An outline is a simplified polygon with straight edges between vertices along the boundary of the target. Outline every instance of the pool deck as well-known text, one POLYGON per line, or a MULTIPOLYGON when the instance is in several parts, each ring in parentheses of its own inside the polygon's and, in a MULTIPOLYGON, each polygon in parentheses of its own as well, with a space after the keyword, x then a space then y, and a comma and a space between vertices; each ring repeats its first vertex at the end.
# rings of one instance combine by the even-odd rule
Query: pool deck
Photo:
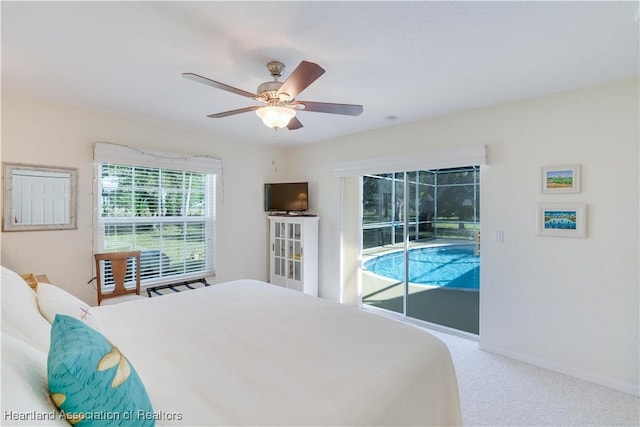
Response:
MULTIPOLYGON (((457 239, 435 239, 431 240, 415 241, 410 241, 408 245, 410 249, 418 248, 460 244, 475 244, 475 240, 457 239)), ((363 261, 367 261, 372 258, 404 249, 404 243, 396 243, 398 244, 376 247, 363 250, 363 261)))
MULTIPOLYGON (((408 283, 407 315, 413 318, 442 325, 474 334, 479 334, 479 292, 475 290, 467 290, 451 289, 408 283)), ((362 274, 362 303, 400 313, 404 311, 404 283, 375 274, 363 269, 362 274)), ((410 242, 409 248, 429 247, 456 244, 474 244, 475 241, 451 239, 437 239, 428 241, 410 242)), ((363 252, 363 265, 367 261, 378 256, 402 250, 404 245, 400 244, 369 249, 363 252)))

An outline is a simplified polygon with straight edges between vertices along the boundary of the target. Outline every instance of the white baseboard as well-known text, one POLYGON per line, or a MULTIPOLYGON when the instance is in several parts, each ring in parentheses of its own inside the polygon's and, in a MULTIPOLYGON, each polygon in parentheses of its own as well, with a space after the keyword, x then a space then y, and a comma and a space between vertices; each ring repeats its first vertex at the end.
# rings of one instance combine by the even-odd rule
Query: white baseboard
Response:
POLYGON ((567 375, 586 381, 636 396, 640 396, 640 385, 620 381, 586 372, 567 365, 553 363, 547 360, 532 357, 505 349, 484 344, 480 340, 479 349, 504 356, 536 366, 567 375))

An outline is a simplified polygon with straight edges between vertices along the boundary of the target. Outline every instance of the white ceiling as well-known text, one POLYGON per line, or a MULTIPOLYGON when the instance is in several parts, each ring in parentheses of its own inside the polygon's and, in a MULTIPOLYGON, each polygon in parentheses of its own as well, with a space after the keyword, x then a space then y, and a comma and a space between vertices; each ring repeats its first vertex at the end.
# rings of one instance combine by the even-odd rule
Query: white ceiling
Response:
POLYGON ((361 2, 182 2, 1 2, 2 91, 46 98, 88 108, 109 111, 165 122, 239 142, 303 144, 460 111, 639 76, 638 2, 361 2), (286 77, 302 59, 317 63, 327 72, 297 98, 309 101, 363 104, 365 112, 356 117, 307 112, 299 114, 303 129, 274 131, 265 127, 253 112, 214 120, 205 115, 257 104, 252 100, 182 78, 182 72, 193 72, 253 93, 261 82, 271 80, 264 64, 275 59, 287 64, 286 77))

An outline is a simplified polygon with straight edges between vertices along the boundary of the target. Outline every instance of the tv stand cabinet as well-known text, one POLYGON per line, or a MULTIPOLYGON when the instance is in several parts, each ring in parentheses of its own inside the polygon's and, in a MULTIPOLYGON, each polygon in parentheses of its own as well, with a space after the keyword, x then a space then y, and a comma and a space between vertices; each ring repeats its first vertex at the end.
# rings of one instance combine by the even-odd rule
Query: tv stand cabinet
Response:
POLYGON ((270 223, 270 283, 318 297, 318 228, 319 216, 268 216, 270 223))

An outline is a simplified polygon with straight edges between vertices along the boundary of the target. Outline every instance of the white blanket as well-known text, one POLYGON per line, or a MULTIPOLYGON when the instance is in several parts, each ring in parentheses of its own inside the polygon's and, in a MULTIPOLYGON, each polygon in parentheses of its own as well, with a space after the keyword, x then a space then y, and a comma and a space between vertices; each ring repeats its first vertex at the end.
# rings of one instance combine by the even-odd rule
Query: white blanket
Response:
POLYGON ((240 280, 200 289, 98 308, 105 335, 125 354, 144 382, 160 425, 461 425, 461 420, 456 376, 448 350, 441 341, 422 330, 349 307, 256 281, 240 280))

